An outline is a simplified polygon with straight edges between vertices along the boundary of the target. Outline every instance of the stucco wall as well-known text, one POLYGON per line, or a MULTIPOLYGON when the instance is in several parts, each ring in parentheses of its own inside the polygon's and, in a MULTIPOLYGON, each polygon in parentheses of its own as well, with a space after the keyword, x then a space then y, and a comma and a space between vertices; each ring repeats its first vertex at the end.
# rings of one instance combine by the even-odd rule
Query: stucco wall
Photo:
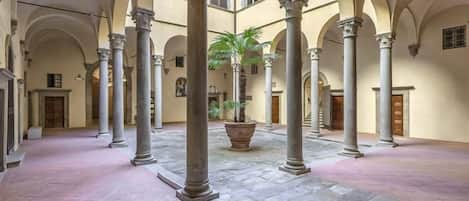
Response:
POLYGON ((84 65, 84 59, 78 46, 69 40, 65 39, 59 39, 40 44, 35 52, 34 50, 33 60, 30 68, 28 72, 27 82, 28 90, 30 91, 36 89, 47 89, 47 73, 58 73, 62 74, 63 83, 62 84, 62 89, 69 89, 73 91, 70 94, 70 115, 69 117, 70 127, 86 127, 86 121, 85 90, 85 81, 76 80, 73 78, 79 74, 84 77, 86 72, 84 65))

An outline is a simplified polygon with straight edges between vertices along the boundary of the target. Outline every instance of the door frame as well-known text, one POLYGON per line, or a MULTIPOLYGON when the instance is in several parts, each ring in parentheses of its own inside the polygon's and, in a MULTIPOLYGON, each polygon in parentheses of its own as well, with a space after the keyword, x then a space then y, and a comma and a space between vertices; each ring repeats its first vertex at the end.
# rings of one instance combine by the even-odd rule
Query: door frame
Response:
POLYGON ((64 97, 64 128, 70 128, 69 116, 70 112, 70 100, 69 95, 70 97, 71 90, 63 89, 39 89, 34 91, 38 92, 39 98, 39 125, 44 128, 45 126, 45 97, 64 97))
MULTIPOLYGON (((404 103, 403 112, 404 112, 403 117, 403 136, 406 137, 410 137, 410 92, 411 90, 415 90, 415 86, 406 86, 402 87, 393 87, 392 91, 392 95, 399 95, 403 96, 403 105, 404 103)), ((376 87, 371 89, 375 92, 376 108, 375 106, 376 126, 376 134, 379 134, 380 130, 380 89, 379 87, 376 87)))

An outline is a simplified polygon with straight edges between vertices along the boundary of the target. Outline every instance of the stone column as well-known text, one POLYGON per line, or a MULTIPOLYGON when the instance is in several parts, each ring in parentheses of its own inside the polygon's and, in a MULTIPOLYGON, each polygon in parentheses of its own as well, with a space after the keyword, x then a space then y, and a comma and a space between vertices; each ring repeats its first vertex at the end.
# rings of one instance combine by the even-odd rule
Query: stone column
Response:
POLYGON ((344 45, 344 148, 340 155, 357 158, 364 156, 358 149, 357 138, 357 94, 356 61, 356 44, 357 30, 362 21, 360 18, 352 18, 339 22, 339 27, 343 29, 344 45))
POLYGON ((32 127, 40 127, 40 123, 39 100, 39 93, 36 91, 32 91, 31 93, 31 97, 28 97, 32 99, 31 107, 32 105, 31 112, 33 114, 29 114, 32 115, 31 121, 32 127))
POLYGON ((302 77, 301 73, 302 65, 302 34, 301 30, 302 8, 306 5, 307 1, 305 0, 280 0, 281 5, 286 9, 286 21, 287 25, 286 36, 286 68, 287 76, 286 78, 287 92, 287 162, 278 169, 293 174, 298 175, 310 172, 310 168, 306 167, 303 160, 303 147, 302 124, 302 103, 301 99, 302 95, 302 77))
POLYGON ((151 21, 154 15, 153 11, 137 8, 133 12, 133 18, 136 22, 137 40, 137 107, 136 142, 137 144, 135 158, 131 161, 134 166, 156 163, 156 161, 151 152, 151 142, 152 144, 151 136, 152 132, 151 125, 150 102, 151 104, 151 68, 150 70, 151 62, 150 43, 151 21))
POLYGON ((99 61, 100 64, 99 69, 100 80, 99 81, 99 129, 97 137, 105 136, 109 135, 109 115, 108 108, 109 110, 108 101, 109 97, 108 90, 109 77, 108 76, 108 65, 110 53, 110 50, 101 48, 102 49, 98 49, 99 61))
POLYGON ((392 124, 392 50, 393 36, 390 32, 386 34, 382 34, 378 36, 378 41, 380 45, 380 104, 380 132, 379 136, 380 138, 378 144, 379 145, 391 147, 396 147, 397 145, 394 141, 393 135, 392 124))
POLYGON ((321 137, 320 130, 320 95, 319 90, 320 92, 319 85, 319 64, 321 49, 317 48, 314 48, 309 50, 310 57, 311 63, 311 135, 314 137, 321 137))
POLYGON ((220 195, 213 191, 209 184, 208 171, 208 100, 207 79, 208 75, 207 38, 207 0, 192 0, 188 2, 188 10, 187 57, 188 64, 187 73, 187 85, 188 89, 187 94, 187 123, 186 146, 186 178, 185 185, 182 189, 178 190, 176 194, 179 199, 185 201, 207 201, 217 199, 220 195))
POLYGON ((162 75, 163 65, 163 56, 159 55, 154 55, 153 58, 154 65, 155 69, 154 71, 154 75, 155 87, 154 85, 155 97, 154 102, 155 106, 154 121, 154 125, 155 129, 162 129, 163 127, 162 109, 163 105, 163 79, 162 75))
POLYGON ((264 57, 265 77, 265 121, 266 125, 265 126, 268 130, 272 129, 272 63, 274 58, 272 54, 265 54, 264 57))
POLYGON ((108 145, 110 148, 121 147, 128 147, 124 134, 124 107, 123 84, 123 52, 125 40, 125 35, 117 34, 110 34, 110 39, 113 57, 113 66, 112 64, 113 72, 113 77, 112 81, 113 91, 113 136, 112 143, 108 145))
MULTIPOLYGON (((240 69, 241 71, 240 57, 237 55, 233 55, 231 61, 232 68, 233 72, 233 100, 236 104, 240 104, 240 69)), ((240 119, 240 107, 235 107, 234 110, 234 119, 235 121, 239 121, 240 119)))

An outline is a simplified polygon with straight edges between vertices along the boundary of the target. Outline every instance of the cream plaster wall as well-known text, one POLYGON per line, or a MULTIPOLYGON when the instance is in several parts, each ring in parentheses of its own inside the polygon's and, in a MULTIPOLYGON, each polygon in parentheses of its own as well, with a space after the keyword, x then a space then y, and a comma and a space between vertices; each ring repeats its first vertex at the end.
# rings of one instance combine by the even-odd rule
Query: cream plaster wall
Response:
POLYGON ((86 123, 85 88, 85 81, 74 80, 74 77, 80 73, 83 77, 85 74, 84 59, 78 46, 69 40, 65 39, 56 39, 58 40, 49 41, 39 46, 34 55, 32 55, 33 59, 31 66, 28 72, 27 82, 28 90, 31 91, 37 89, 47 89, 47 73, 60 73, 63 77, 63 85, 62 89, 71 89, 70 98, 70 118, 69 116, 70 127, 86 127, 86 123))

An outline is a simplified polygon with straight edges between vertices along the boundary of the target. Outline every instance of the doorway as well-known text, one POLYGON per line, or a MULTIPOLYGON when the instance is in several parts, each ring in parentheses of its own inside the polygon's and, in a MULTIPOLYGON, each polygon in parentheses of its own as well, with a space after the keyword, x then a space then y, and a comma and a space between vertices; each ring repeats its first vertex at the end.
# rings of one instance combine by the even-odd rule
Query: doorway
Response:
POLYGON ((272 123, 279 124, 280 122, 280 96, 272 96, 272 123))
POLYGON ((344 128, 344 96, 332 96, 332 121, 331 128, 334 130, 343 130, 344 128))
POLYGON ((45 97, 45 128, 64 128, 65 126, 64 124, 65 120, 64 107, 65 109, 64 102, 64 97, 45 97))
POLYGON ((8 95, 7 124, 7 153, 9 154, 13 152, 14 150, 15 140, 14 142, 15 135, 15 131, 14 127, 15 119, 14 100, 14 81, 9 79, 8 84, 8 95))
POLYGON ((403 125, 404 119, 404 115, 403 117, 404 111, 404 99, 403 95, 393 95, 392 98, 392 126, 393 134, 396 135, 400 136, 404 136, 404 123, 403 125))

